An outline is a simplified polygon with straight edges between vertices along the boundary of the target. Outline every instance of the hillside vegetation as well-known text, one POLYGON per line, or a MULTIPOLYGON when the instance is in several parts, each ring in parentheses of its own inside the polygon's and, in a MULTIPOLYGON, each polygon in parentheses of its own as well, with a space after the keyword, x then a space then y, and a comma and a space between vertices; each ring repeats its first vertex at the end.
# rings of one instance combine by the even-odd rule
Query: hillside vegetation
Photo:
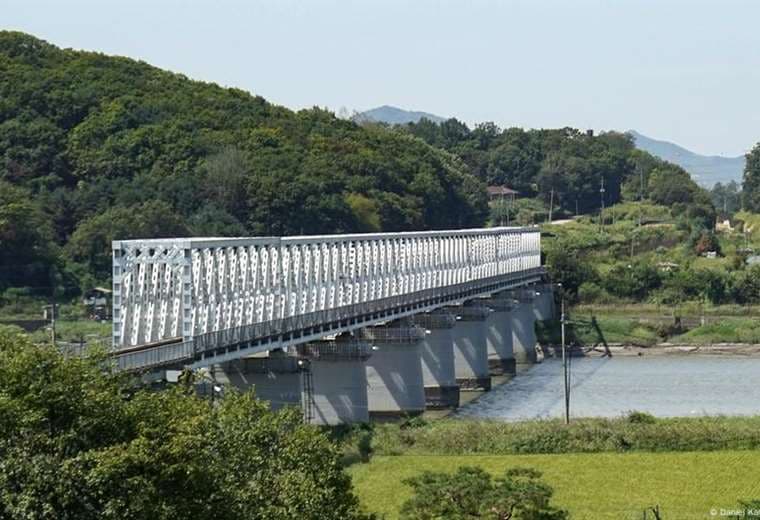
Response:
POLYGON ((266 235, 453 228, 483 225, 487 212, 484 187, 458 159, 406 133, 344 121, 319 108, 294 112, 243 91, 195 81, 131 59, 63 49, 22 33, 0 31, 0 288, 17 285, 50 286, 51 269, 72 279, 55 282, 59 285, 87 285, 110 276, 110 239, 180 235, 266 235))

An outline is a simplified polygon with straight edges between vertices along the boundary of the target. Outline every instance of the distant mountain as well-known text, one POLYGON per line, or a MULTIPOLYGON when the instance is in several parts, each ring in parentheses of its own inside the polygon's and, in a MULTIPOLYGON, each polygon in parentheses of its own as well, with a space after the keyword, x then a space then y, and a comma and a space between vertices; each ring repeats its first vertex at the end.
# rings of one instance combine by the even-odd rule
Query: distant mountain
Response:
POLYGON ((637 148, 648 152, 662 159, 679 165, 691 174, 695 181, 706 187, 711 187, 718 182, 725 183, 733 180, 741 183, 745 162, 745 156, 736 157, 708 156, 701 155, 670 142, 653 139, 632 130, 628 132, 634 137, 637 148))
POLYGON ((388 123, 392 125, 399 124, 415 123, 424 118, 437 123, 444 122, 447 118, 424 112, 418 111, 410 111, 391 106, 385 105, 354 115, 353 119, 356 121, 368 121, 388 123))

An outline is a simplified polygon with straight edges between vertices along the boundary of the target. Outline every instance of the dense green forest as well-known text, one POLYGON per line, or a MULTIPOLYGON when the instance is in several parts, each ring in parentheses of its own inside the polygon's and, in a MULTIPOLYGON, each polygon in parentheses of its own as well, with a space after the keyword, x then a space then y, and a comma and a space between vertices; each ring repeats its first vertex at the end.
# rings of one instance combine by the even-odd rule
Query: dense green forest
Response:
POLYGON ((0 288, 14 285, 49 286, 51 276, 72 278, 63 285, 83 285, 107 278, 110 272, 109 241, 114 238, 184 235, 269 235, 361 231, 457 228, 482 225, 488 212, 484 186, 453 156, 405 133, 357 125, 318 108, 294 112, 242 91, 190 80, 131 59, 61 49, 23 33, 0 32, 0 266, 0 288))

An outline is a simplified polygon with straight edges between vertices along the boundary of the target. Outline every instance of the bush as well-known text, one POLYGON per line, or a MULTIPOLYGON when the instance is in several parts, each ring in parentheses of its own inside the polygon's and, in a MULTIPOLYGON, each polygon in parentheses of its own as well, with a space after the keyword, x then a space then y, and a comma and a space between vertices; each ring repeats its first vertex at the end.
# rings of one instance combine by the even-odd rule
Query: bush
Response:
POLYGON ((760 265, 754 265, 746 269, 737 273, 734 278, 731 290, 732 295, 736 302, 743 304, 760 303, 760 265))
POLYGON ((411 520, 425 520, 437 518, 469 519, 488 518, 535 520, 562 520, 568 518, 568 512, 554 507, 549 503, 554 492, 551 487, 540 481, 541 472, 528 468, 512 468, 505 471, 504 476, 493 480, 490 474, 478 467, 459 467, 455 474, 424 472, 419 476, 403 481, 414 489, 414 496, 403 505, 401 511, 401 518, 411 520))
POLYGON ((579 287, 584 283, 592 282, 596 277, 595 273, 588 263, 581 259, 578 251, 570 249, 566 244, 557 244, 547 251, 546 264, 552 281, 556 283, 561 283, 564 291, 567 298, 572 302, 577 300, 579 287))
POLYGON ((615 265, 603 279, 603 285, 608 292, 617 296, 639 300, 645 298, 649 292, 657 288, 661 285, 661 281, 660 274, 657 270, 650 262, 644 261, 639 261, 632 263, 620 263, 615 265))
POLYGON ((578 301, 582 303, 612 303, 618 300, 611 295, 602 287, 596 283, 592 282, 583 282, 578 289, 578 301))
POLYGON ((654 424, 657 419, 652 415, 646 412, 632 411, 627 414, 626 418, 629 423, 638 424, 654 424))

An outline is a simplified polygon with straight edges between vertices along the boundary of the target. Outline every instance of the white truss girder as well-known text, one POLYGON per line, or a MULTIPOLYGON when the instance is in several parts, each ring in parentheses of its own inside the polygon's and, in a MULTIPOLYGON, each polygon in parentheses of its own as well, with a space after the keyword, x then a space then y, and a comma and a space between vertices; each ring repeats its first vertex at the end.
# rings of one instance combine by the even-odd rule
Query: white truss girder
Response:
POLYGON ((533 228, 503 228, 426 232, 258 238, 199 238, 114 241, 113 246, 113 341, 116 348, 121 348, 181 337, 186 341, 203 334, 282 319, 515 273, 540 267, 540 232, 533 228))

